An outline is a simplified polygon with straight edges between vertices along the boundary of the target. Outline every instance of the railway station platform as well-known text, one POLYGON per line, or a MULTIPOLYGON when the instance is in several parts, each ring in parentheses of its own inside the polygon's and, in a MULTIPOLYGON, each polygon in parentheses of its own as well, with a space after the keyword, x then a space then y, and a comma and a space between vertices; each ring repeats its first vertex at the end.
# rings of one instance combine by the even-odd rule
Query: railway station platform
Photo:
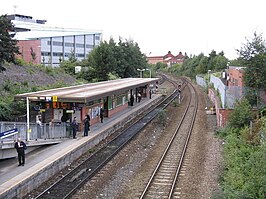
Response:
POLYGON ((109 118, 104 118, 103 123, 99 123, 92 125, 88 136, 84 137, 82 132, 78 132, 77 139, 67 139, 62 142, 61 143, 42 147, 30 153, 26 154, 25 166, 18 167, 18 160, 15 158, 4 160, 0 160, 0 199, 21 198, 31 191, 39 186, 48 179, 68 165, 84 153, 104 139, 136 116, 148 109, 148 108, 162 99, 162 94, 153 94, 151 99, 145 98, 139 103, 134 103, 134 106, 130 106, 126 109, 116 114, 109 118))

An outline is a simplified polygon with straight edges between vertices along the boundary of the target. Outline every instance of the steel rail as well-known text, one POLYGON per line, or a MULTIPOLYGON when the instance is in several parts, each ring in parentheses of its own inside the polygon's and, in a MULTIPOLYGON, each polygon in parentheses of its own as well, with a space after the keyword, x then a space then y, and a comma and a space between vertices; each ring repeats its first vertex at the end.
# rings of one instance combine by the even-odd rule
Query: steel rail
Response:
MULTIPOLYGON (((127 128, 120 134, 112 140, 108 142, 106 146, 94 154, 87 160, 56 182, 36 197, 37 199, 44 198, 50 198, 48 199, 57 198, 68 198, 72 195, 87 181, 92 177, 111 159, 139 132, 158 115, 160 111, 166 108, 179 94, 176 88, 169 96, 164 99, 161 103, 151 110, 150 110, 140 119, 127 128), (95 165, 94 167, 91 165, 95 165)), ((163 77, 164 80, 167 77, 163 77)), ((169 81, 173 83, 170 79, 169 81)))
POLYGON ((176 174, 173 181, 171 189, 169 194, 168 199, 171 199, 173 195, 174 189, 176 185, 177 180, 180 173, 181 169, 184 159, 186 151, 188 147, 189 142, 192 132, 196 117, 198 108, 198 95, 195 88, 194 87, 190 82, 188 82, 191 86, 193 89, 195 93, 196 100, 195 101, 195 107, 192 120, 189 131, 185 144, 184 148, 183 149, 180 161, 177 169, 176 174))
MULTIPOLYGON (((171 146, 173 143, 182 124, 186 116, 190 106, 191 106, 191 98, 189 98, 189 101, 184 112, 183 113, 181 119, 178 124, 173 135, 170 140, 164 151, 161 156, 161 157, 156 166, 153 172, 150 177, 149 181, 147 182, 146 186, 143 191, 140 197, 139 198, 141 199, 145 197, 155 177, 158 173, 161 166, 162 166, 164 159, 165 161, 166 156, 169 151, 171 146)), ((168 193, 168 198, 171 198, 173 191, 175 186, 174 186, 178 176, 182 163, 188 142, 193 128, 193 124, 195 120, 195 116, 197 111, 197 99, 195 102, 195 107, 193 111, 193 118, 192 118, 185 144, 182 150, 181 158, 180 158, 178 166, 176 171, 175 172, 175 176, 172 182, 172 183, 169 194, 168 193)), ((188 82, 192 87, 194 89, 192 85, 188 82)))

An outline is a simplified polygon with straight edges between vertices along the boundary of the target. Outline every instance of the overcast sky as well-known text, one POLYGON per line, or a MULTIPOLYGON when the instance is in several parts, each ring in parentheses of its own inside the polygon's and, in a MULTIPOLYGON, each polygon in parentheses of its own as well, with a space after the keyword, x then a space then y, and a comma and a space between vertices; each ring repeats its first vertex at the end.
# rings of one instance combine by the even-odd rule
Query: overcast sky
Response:
POLYGON ((142 52, 148 55, 164 55, 169 51, 176 55, 180 52, 187 52, 188 55, 197 55, 202 52, 206 55, 210 53, 213 48, 217 53, 224 50, 226 58, 233 59, 238 56, 236 50, 241 48, 246 42, 246 38, 252 38, 255 31, 262 34, 264 39, 266 36, 266 1, 264 0, 157 0, 76 0, 72 1, 58 0, 47 0, 43 1, 29 0, 1 0, 0 10, 0 14, 21 14, 31 16, 36 19, 46 19, 48 24, 69 28, 79 28, 102 31, 104 40, 108 40, 111 36, 117 41, 120 35, 124 39, 132 39, 139 44, 142 52))

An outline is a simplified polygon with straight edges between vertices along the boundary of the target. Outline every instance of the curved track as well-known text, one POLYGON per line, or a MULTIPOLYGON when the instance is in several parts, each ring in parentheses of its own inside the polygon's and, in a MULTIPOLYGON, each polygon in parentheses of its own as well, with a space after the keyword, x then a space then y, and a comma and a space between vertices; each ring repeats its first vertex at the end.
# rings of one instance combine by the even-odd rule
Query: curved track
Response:
MULTIPOLYGON (((164 109, 176 98, 179 94, 176 83, 170 80, 169 81, 176 85, 176 89, 157 106, 145 115, 139 120, 125 130, 118 136, 108 143, 105 147, 101 149, 83 163, 69 173, 51 186, 38 196, 35 198, 50 198, 48 199, 57 198, 68 198, 76 192, 79 188, 99 171, 110 159, 114 157, 121 148, 125 145, 139 132, 160 113, 164 109)), ((164 76, 163 79, 167 79, 164 76)))
POLYGON ((174 198, 174 197, 178 198, 178 193, 175 189, 176 182, 180 173, 181 167, 185 154, 188 144, 193 127, 198 107, 198 96, 192 84, 187 82, 191 94, 190 99, 185 111, 182 116, 181 120, 177 126, 175 131, 169 143, 165 149, 159 161, 148 182, 144 190, 139 198, 174 198))

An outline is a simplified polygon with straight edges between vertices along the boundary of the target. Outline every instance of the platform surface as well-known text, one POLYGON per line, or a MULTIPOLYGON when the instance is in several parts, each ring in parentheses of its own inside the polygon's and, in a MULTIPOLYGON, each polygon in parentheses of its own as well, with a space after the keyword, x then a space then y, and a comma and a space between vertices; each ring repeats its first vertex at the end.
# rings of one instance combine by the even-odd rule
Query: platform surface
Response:
POLYGON ((110 128, 125 117, 141 109, 151 102, 162 96, 153 94, 152 99, 145 98, 139 103, 134 103, 134 106, 130 106, 126 109, 114 115, 110 118, 104 118, 104 122, 95 124, 91 126, 91 131, 89 132, 89 136, 84 137, 82 132, 77 132, 77 139, 69 138, 58 144, 46 146, 40 148, 34 151, 26 154, 25 166, 18 166, 18 162, 17 158, 15 158, 4 160, 0 160, 0 198, 3 193, 11 187, 17 185, 30 176, 36 172, 40 171, 42 169, 47 165, 51 164, 56 159, 67 154, 70 150, 74 150, 81 145, 90 140, 95 136, 103 132, 107 129, 110 128))

